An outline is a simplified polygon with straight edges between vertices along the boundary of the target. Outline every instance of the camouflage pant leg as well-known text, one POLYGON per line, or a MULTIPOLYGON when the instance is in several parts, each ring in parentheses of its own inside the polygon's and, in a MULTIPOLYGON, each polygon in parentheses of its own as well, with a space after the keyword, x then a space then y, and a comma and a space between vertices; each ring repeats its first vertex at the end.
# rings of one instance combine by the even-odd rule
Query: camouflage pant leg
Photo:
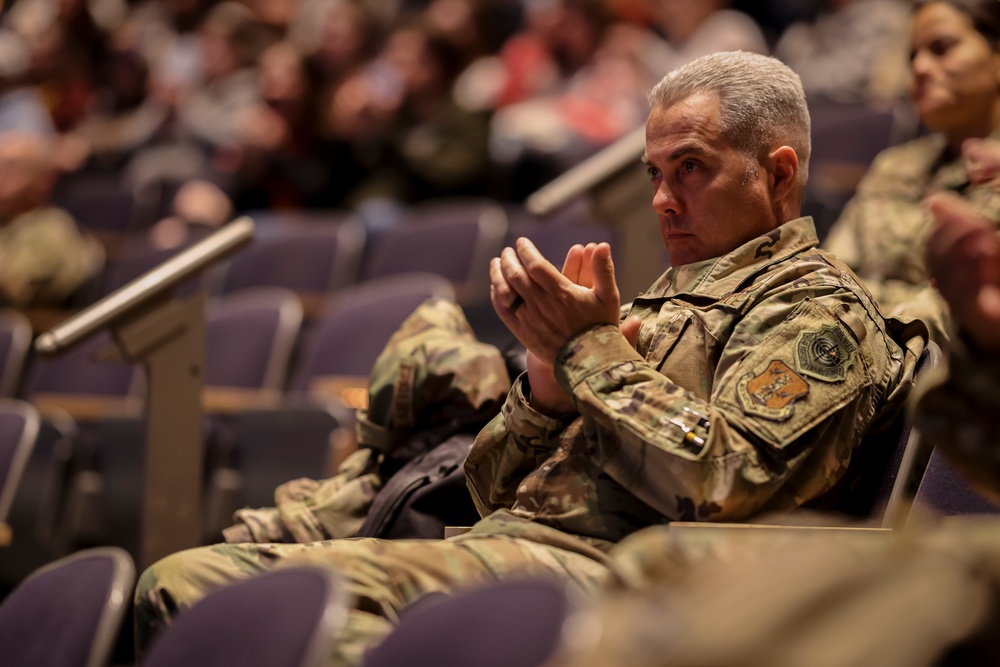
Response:
POLYGON ((161 559, 145 570, 139 578, 135 594, 135 634, 137 651, 141 655, 157 635, 169 626, 173 616, 194 604, 208 593, 227 584, 266 571, 275 561, 305 549, 308 545, 294 544, 268 545, 252 544, 225 545, 221 544, 182 551, 161 559))
POLYGON ((280 565, 310 564, 332 569, 346 578, 355 603, 331 659, 331 666, 359 665, 365 651, 390 631, 400 609, 429 593, 441 592, 511 576, 554 576, 583 591, 591 590, 605 579, 607 572, 605 565, 579 554, 509 536, 470 536, 444 541, 355 539, 325 541, 282 561, 280 565))

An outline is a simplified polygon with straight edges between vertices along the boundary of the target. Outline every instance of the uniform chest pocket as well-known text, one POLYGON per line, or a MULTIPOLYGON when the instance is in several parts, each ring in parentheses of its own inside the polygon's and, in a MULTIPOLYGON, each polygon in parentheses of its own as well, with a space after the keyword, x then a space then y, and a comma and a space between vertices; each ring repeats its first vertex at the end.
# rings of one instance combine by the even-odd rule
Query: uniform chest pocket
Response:
POLYGON ((707 400, 710 395, 714 364, 711 362, 714 338, 709 334, 701 318, 690 311, 682 311, 662 324, 658 324, 650 339, 646 360, 655 368, 672 382, 699 397, 707 400))

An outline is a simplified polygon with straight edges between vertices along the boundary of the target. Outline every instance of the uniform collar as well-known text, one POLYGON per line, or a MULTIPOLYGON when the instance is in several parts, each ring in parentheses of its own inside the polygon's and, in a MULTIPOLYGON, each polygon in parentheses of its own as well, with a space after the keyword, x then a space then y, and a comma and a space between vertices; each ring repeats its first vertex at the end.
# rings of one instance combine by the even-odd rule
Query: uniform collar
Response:
POLYGON ((768 234, 758 237, 719 257, 698 262, 669 268, 639 299, 668 298, 683 294, 718 298, 735 289, 747 278, 765 266, 781 261, 790 256, 818 245, 818 237, 811 217, 801 217, 785 223, 768 234))

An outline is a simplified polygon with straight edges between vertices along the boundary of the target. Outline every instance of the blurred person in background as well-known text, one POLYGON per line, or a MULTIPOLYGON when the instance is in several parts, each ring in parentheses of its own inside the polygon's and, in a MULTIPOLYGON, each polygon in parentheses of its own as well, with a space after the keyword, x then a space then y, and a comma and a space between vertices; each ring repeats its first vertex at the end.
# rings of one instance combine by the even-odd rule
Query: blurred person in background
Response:
POLYGON ((25 132, 6 132, 0 136, 0 300, 15 307, 64 306, 77 290, 100 270, 104 257, 102 248, 96 240, 81 233, 71 215, 49 203, 57 175, 52 159, 53 139, 25 132))
MULTIPOLYGON (((193 178, 204 178, 223 184, 231 182, 240 167, 243 155, 240 149, 242 129, 234 119, 260 102, 256 64, 268 38, 260 23, 246 6, 233 2, 224 2, 212 7, 197 30, 201 59, 201 82, 193 89, 173 88, 164 91, 169 95, 158 100, 167 107, 167 114, 151 145, 139 152, 125 168, 124 175, 128 183, 138 191, 158 182, 180 183, 193 178)), ((154 76, 150 82, 155 96, 162 89, 154 76)))
POLYGON ((325 84, 331 88, 343 81, 346 76, 372 59, 380 46, 384 27, 377 14, 364 3, 356 0, 330 0, 317 17, 318 26, 311 26, 311 30, 293 25, 290 29, 288 38, 300 48, 314 64, 325 84))
POLYGON ((880 108, 887 108, 904 95, 907 81, 906 53, 911 5, 907 0, 825 0, 825 10, 815 20, 795 23, 784 32, 775 46, 774 53, 800 75, 811 105, 826 102, 842 104, 859 104, 880 108))
POLYGON ((320 205, 327 201, 331 169, 319 147, 321 132, 320 110, 321 80, 313 62, 306 59, 296 46, 288 41, 280 41, 268 47, 261 55, 258 65, 258 91, 260 102, 243 109, 233 120, 240 132, 239 150, 242 154, 232 187, 235 208, 239 210, 300 208, 320 205))
POLYGON ((649 10, 653 18, 652 28, 665 39, 632 41, 632 46, 654 76, 660 76, 669 71, 701 56, 723 51, 744 51, 767 54, 769 50, 763 34, 755 21, 745 13, 733 9, 731 0, 704 0, 700 2, 691 2, 687 0, 648 0, 649 10))
POLYGON ((98 20, 101 15, 85 0, 22 0, 14 4, 4 19, 5 25, 19 33, 29 43, 32 55, 31 76, 40 89, 57 130, 63 132, 76 125, 86 113, 101 82, 109 45, 108 25, 98 20))
POLYGON ((1000 200, 992 188, 972 182, 963 148, 968 140, 996 136, 1000 123, 1000 3, 990 0, 919 0, 913 16, 910 51, 912 76, 910 94, 921 120, 931 134, 881 152, 825 240, 823 246, 843 259, 865 282, 885 312, 911 315, 926 320, 933 338, 940 342, 948 341, 948 308, 929 284, 923 249, 933 221, 922 201, 933 192, 956 192, 994 221, 1000 219, 1000 200))
POLYGON ((491 85, 484 84, 479 92, 483 104, 496 110, 490 127, 491 154, 510 181, 504 198, 519 200, 627 132, 641 125, 649 108, 644 94, 659 77, 651 75, 630 49, 623 50, 609 40, 616 19, 601 0, 533 0, 525 5, 525 27, 505 42, 490 72, 491 85))
POLYGON ((485 194, 489 164, 487 112, 467 109, 458 104, 452 95, 454 83, 463 66, 462 57, 451 42, 425 23, 417 21, 396 27, 377 56, 370 64, 352 74, 335 92, 327 110, 327 119, 339 153, 330 165, 333 172, 331 188, 343 191, 342 203, 351 207, 370 199, 386 199, 407 203, 438 197, 485 194))
POLYGON ((37 86, 30 83, 28 75, 31 62, 30 46, 19 34, 9 29, 0 29, 0 133, 12 131, 24 131, 43 136, 51 136, 55 134, 55 126, 37 86))

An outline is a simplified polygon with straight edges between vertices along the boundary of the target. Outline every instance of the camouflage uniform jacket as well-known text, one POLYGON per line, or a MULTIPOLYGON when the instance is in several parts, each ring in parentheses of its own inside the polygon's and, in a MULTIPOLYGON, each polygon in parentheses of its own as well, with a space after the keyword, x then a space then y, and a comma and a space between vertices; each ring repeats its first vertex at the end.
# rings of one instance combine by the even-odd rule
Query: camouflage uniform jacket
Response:
POLYGON ((924 260, 924 248, 933 220, 922 201, 932 193, 946 191, 958 193, 992 219, 1000 221, 1000 197, 996 196, 995 185, 971 186, 964 160, 950 156, 943 135, 932 135, 887 149, 878 156, 824 242, 823 247, 838 256, 862 279, 887 314, 899 312, 923 319, 929 326, 932 338, 942 343, 947 340, 948 309, 938 293, 930 287, 924 260))
POLYGON ((801 217, 718 258, 671 268, 625 312, 643 319, 636 351, 615 326, 594 327, 569 340, 555 362, 560 385, 574 397, 578 413, 559 419, 542 415, 529 405, 530 388, 525 374, 514 383, 501 413, 480 434, 465 465, 468 481, 481 515, 499 511, 508 526, 515 517, 544 534, 555 528, 606 546, 640 528, 669 520, 740 520, 759 512, 790 510, 824 494, 843 476, 854 449, 872 422, 898 410, 912 383, 914 363, 925 344, 926 331, 918 322, 910 327, 917 332, 901 345, 891 330, 902 323, 883 319, 870 295, 840 261, 820 249, 811 219, 801 217))

